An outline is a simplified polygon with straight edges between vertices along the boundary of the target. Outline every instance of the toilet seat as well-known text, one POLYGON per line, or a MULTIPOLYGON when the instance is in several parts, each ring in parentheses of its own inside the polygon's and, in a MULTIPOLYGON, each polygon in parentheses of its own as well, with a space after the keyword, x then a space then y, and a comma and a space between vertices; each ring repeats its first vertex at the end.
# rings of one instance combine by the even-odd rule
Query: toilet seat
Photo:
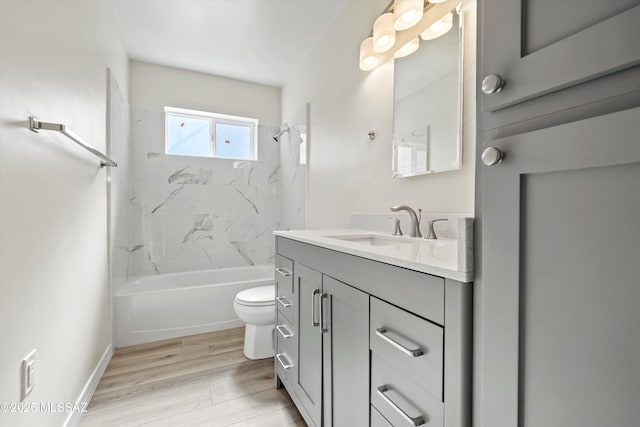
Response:
POLYGON ((236 295, 235 300, 236 303, 244 306, 256 307, 267 306, 271 306, 275 304, 275 285, 268 285, 270 286, 265 286, 248 289, 240 292, 236 295))

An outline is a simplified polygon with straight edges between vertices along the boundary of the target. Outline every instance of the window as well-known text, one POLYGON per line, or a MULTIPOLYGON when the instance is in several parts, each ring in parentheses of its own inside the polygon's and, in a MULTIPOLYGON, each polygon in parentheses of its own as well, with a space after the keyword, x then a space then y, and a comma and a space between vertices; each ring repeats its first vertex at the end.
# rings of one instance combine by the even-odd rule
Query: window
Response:
POLYGON ((165 154, 171 154, 249 160, 257 160, 257 134, 258 120, 256 119, 219 114, 169 107, 165 107, 165 154))

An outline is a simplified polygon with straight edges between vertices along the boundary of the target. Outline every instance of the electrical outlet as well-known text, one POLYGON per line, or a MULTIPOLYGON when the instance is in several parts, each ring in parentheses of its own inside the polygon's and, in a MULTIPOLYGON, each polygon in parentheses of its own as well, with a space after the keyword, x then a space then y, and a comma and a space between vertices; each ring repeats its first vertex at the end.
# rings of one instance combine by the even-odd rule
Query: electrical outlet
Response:
POLYGON ((21 367, 22 379, 22 387, 21 400, 24 400, 31 392, 34 388, 36 383, 36 351, 34 348, 22 361, 21 367))

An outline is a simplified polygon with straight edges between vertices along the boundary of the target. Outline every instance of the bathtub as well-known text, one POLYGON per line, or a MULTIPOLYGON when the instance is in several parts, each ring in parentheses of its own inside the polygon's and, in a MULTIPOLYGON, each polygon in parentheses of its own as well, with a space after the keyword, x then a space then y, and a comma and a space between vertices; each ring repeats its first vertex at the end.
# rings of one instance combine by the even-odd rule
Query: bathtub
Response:
POLYGON ((243 324, 234 313, 233 306, 234 297, 239 292, 249 288, 274 284, 273 265, 257 266, 165 274, 133 278, 118 289, 114 296, 114 343, 116 347, 121 347, 242 326, 243 324))

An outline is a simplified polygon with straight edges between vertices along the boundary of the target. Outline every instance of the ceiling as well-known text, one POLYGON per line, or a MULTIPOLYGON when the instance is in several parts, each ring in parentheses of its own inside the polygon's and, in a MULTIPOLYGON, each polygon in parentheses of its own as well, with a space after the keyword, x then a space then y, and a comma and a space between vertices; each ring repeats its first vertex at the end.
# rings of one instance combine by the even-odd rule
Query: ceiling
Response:
POLYGON ((110 0, 118 27, 128 54, 131 59, 275 86, 282 86, 296 65, 312 48, 348 0, 110 0))

